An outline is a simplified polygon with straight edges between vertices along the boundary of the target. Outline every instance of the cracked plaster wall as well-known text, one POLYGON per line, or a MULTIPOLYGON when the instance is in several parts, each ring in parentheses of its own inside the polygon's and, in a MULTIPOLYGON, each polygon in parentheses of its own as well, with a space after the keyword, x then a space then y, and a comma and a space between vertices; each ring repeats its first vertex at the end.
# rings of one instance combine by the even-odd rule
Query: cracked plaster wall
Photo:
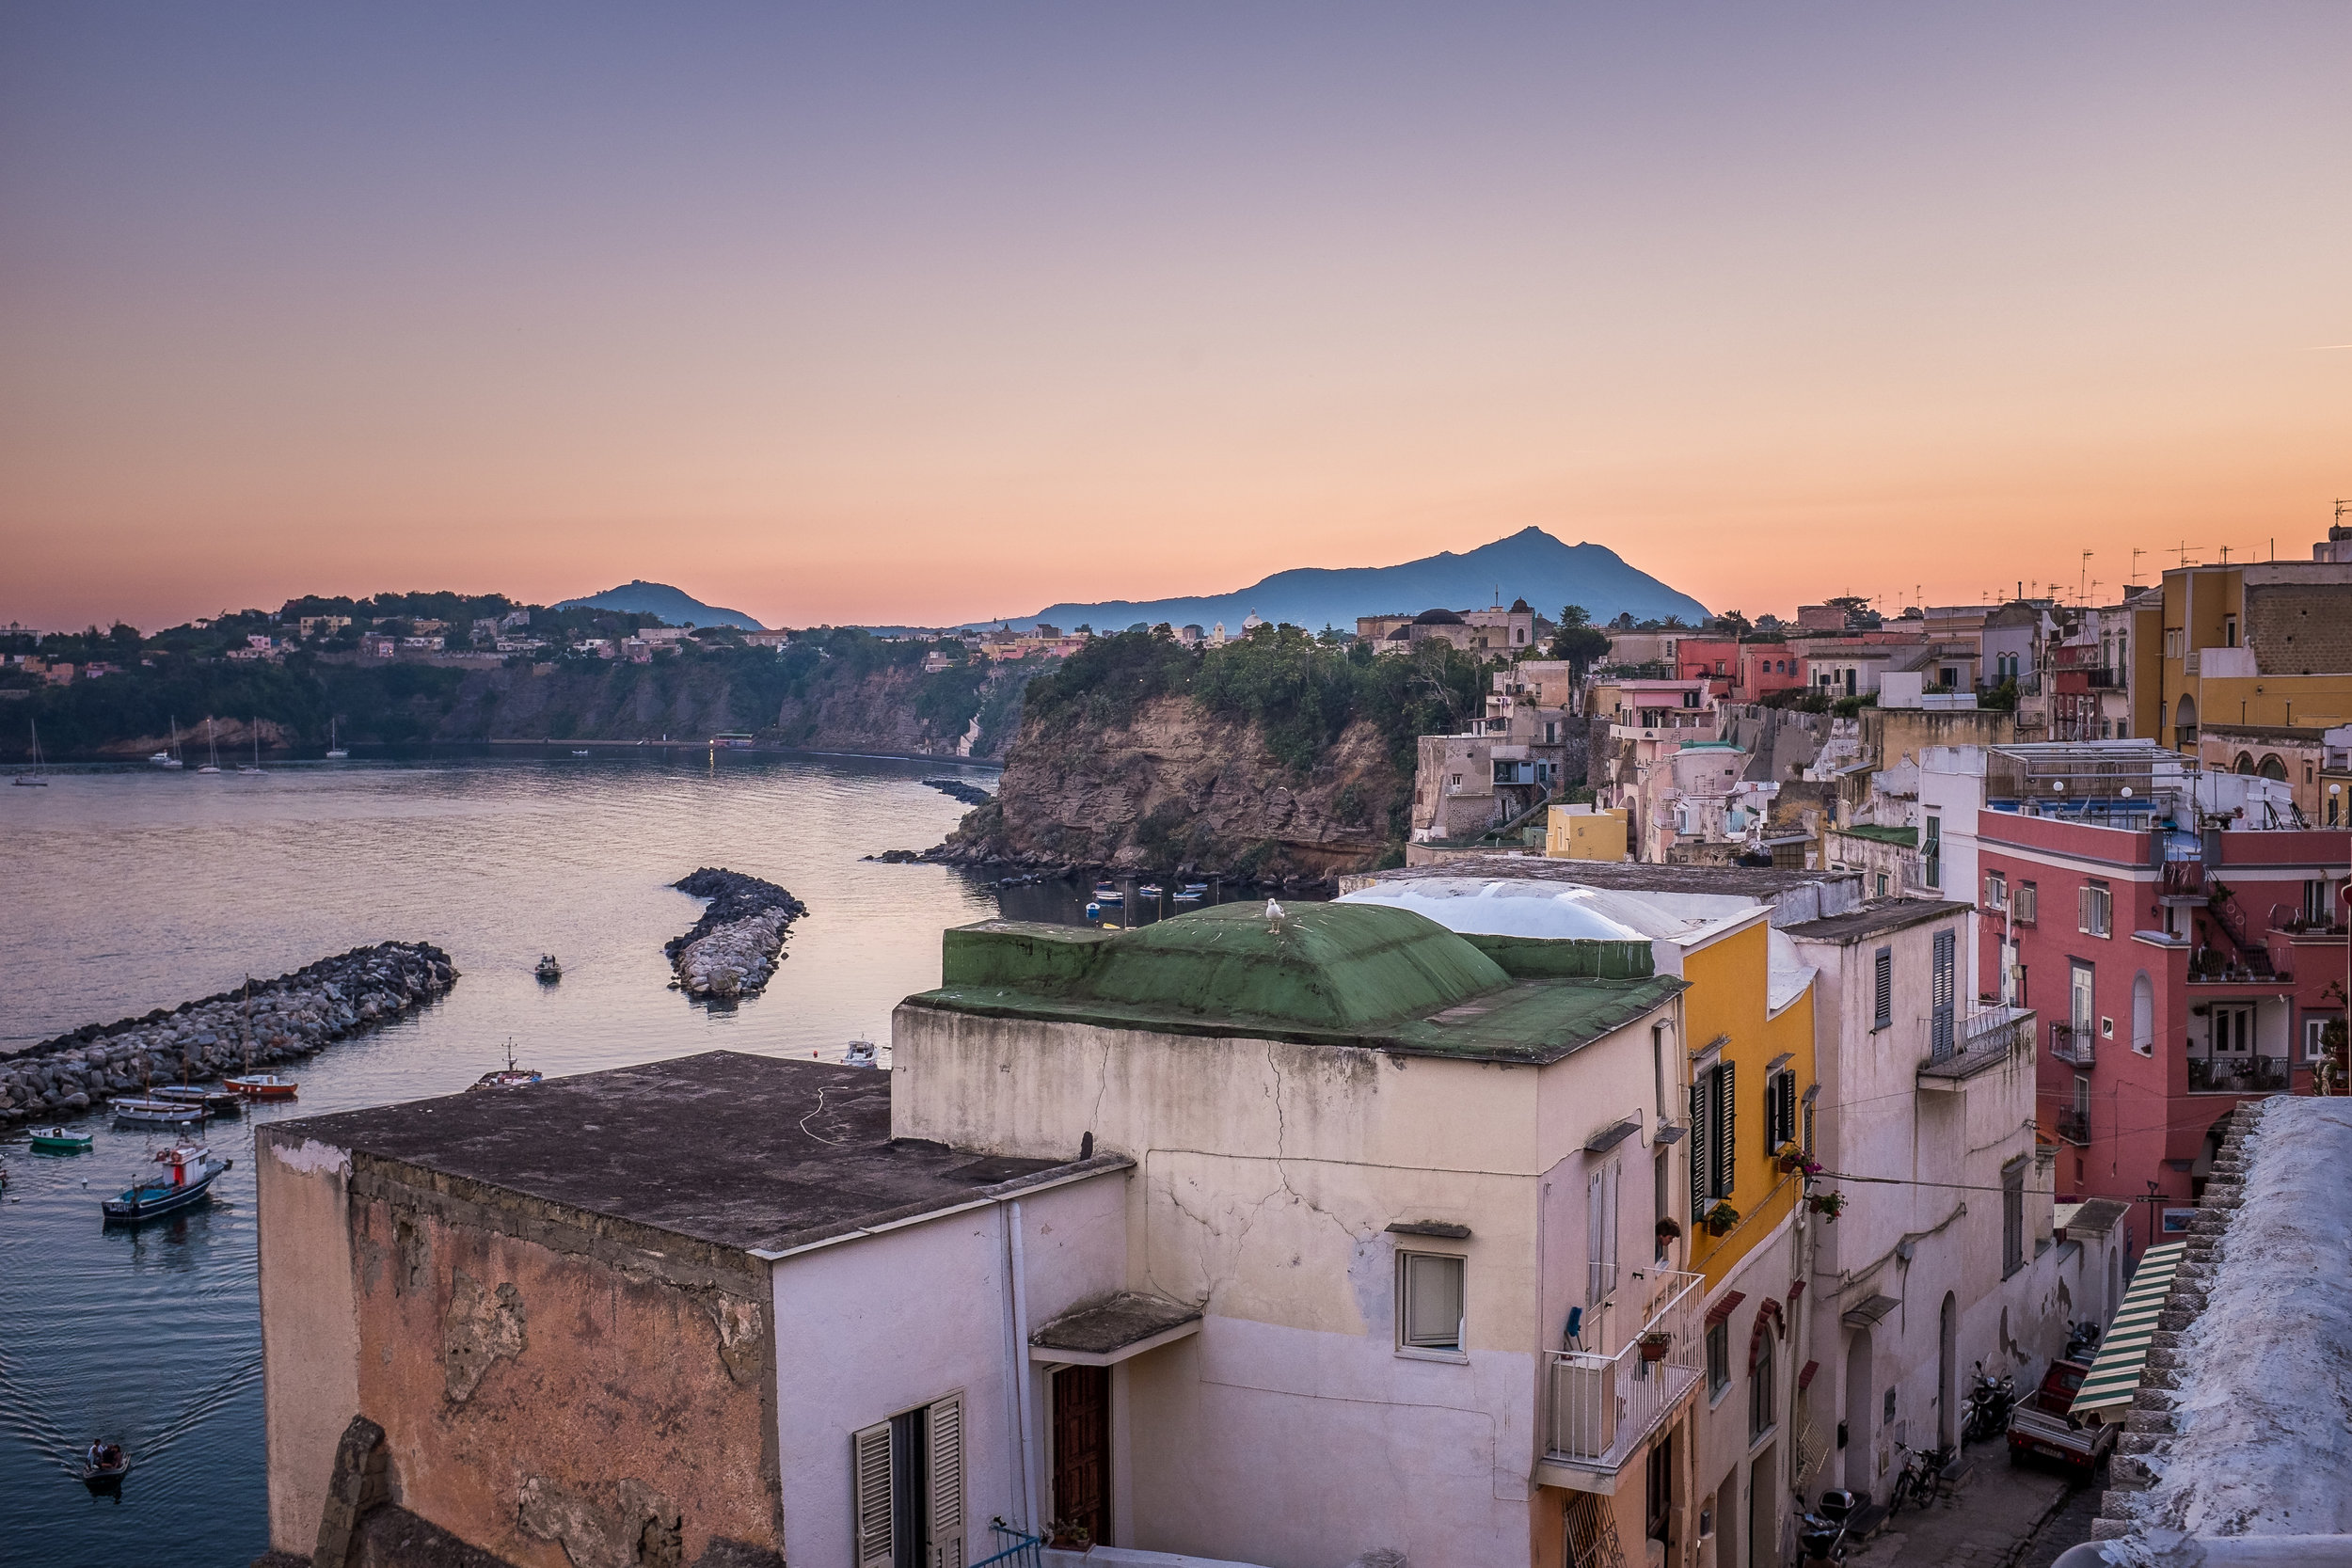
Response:
POLYGON ((266 1128, 256 1139, 259 1271, 262 1337, 265 1364, 264 1400, 271 1545, 305 1556, 315 1546, 338 1441, 358 1408, 358 1343, 348 1229, 344 1219, 349 1159, 321 1159, 316 1142, 295 1141, 289 1160, 266 1128))

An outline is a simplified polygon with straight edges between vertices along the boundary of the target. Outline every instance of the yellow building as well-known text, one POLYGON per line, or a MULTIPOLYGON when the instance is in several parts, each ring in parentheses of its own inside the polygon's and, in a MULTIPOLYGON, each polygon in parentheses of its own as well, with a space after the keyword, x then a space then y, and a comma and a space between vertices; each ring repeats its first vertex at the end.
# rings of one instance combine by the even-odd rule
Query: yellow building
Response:
POLYGON ((2352 721, 2352 562, 2314 561, 2180 567, 2165 572, 2159 590, 2133 601, 2133 734, 2157 737, 2163 745, 2194 752, 2201 725, 2265 726, 2317 731, 2352 721))
POLYGON ((1627 857, 1629 845, 1628 812, 1625 808, 1596 809, 1590 806, 1554 806, 1549 809, 1546 830, 1545 855, 1552 859, 1623 862, 1627 857))

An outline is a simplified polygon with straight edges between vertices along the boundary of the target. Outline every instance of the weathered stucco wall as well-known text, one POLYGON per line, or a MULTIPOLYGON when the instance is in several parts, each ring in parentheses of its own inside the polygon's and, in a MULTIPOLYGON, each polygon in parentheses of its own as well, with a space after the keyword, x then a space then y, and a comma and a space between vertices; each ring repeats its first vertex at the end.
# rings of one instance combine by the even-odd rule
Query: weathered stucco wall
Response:
MULTIPOLYGON (((1539 1352, 1557 1344, 1567 1307, 1585 1302, 1584 1141, 1655 1100, 1649 1027, 1671 1005, 1545 1069, 1403 1057, 1373 1051, 1127 1031, 901 1006, 894 1022, 894 1132, 1012 1154, 1070 1156, 1086 1132, 1140 1164, 1125 1192, 1130 1286, 1205 1307, 1201 1334, 1127 1364, 1129 1453, 1114 1455, 1115 1489, 1132 1489, 1135 1545, 1292 1568, 1319 1568, 1374 1547, 1395 1547, 1427 1568, 1528 1563, 1531 1538, 1557 1510, 1534 1495, 1539 1352), (1465 1257, 1467 1354, 1450 1359, 1399 1354, 1394 1340, 1398 1247, 1465 1257), (1390 1234, 1398 1221, 1468 1225, 1468 1240, 1390 1234)), ((1620 1263, 1647 1265, 1651 1190, 1643 1144, 1624 1143, 1620 1263)))
POLYGON ((526 1568, 606 1560, 628 1542, 675 1540, 680 1561, 693 1561, 714 1535, 779 1547, 769 1307, 762 1275, 739 1255, 605 1220, 593 1234, 568 1211, 361 1154, 350 1185, 350 1271, 358 1339, 376 1350, 358 1366, 358 1408, 387 1431, 396 1499, 452 1533, 526 1568))
MULTIPOLYGON (((1013 1205, 1007 1202, 786 1258, 772 1271, 786 1557, 796 1564, 854 1561, 850 1436, 862 1428, 960 1391, 965 1399, 966 1560, 991 1554, 987 1522, 993 1514, 1019 1522, 1032 1517, 1023 1494, 1017 1404, 1008 1368, 1033 1378, 1039 1497, 1050 1513, 1045 1386, 1012 1330, 1008 1237, 1013 1205)), ((1026 1196, 1020 1202, 1026 1303, 1031 1328, 1082 1300, 1122 1288, 1126 1264, 1124 1177, 1108 1174, 1026 1196)), ((1124 1457, 1114 1448, 1115 1477, 1124 1457)))
POLYGON ((264 1414, 272 1547, 307 1556, 314 1547, 337 1443, 358 1404, 358 1348, 345 1200, 349 1152, 295 1135, 279 1136, 265 1129, 256 1139, 259 1283, 264 1359, 264 1414))

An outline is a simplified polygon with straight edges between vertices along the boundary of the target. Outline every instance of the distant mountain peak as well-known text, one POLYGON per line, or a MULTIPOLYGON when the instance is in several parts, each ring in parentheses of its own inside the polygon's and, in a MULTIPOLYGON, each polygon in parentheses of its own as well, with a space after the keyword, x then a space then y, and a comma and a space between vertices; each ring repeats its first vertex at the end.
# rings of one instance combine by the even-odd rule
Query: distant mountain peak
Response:
POLYGON ((1676 615, 1696 625, 1709 616, 1704 605, 1629 563, 1607 546, 1587 542, 1569 546, 1534 525, 1463 553, 1447 551, 1389 567, 1299 568, 1279 572, 1232 593, 1141 601, 1057 604, 1009 623, 1019 628, 1042 621, 1066 627, 1084 623, 1101 629, 1120 629, 1135 624, 1210 625, 1222 620, 1232 630, 1248 613, 1317 630, 1327 625, 1352 630, 1358 616, 1419 613, 1431 609, 1460 610, 1522 599, 1549 617, 1571 602, 1582 606, 1597 624, 1629 611, 1637 619, 1676 615))
POLYGON ((594 594, 560 601, 553 609, 587 607, 630 613, 651 614, 673 626, 728 626, 755 631, 768 629, 761 623, 740 611, 708 605, 670 585, 632 579, 629 583, 594 594))

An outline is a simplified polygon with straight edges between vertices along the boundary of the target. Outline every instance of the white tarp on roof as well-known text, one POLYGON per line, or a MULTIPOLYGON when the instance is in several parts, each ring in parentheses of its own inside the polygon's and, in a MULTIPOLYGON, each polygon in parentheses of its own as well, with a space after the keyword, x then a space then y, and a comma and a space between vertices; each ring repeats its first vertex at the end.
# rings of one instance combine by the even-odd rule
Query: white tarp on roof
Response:
POLYGON ((1456 932, 1556 940, 1689 941, 1703 934, 1708 927, 1752 915, 1761 908, 1755 898, 1740 895, 1613 890, 1551 881, 1478 878, 1429 878, 1378 883, 1344 895, 1340 901, 1386 904, 1412 910, 1456 932))
MULTIPOLYGON (((2352 1099, 2270 1098, 2246 1147, 2249 1157, 2238 1208, 2226 1231, 2205 1307, 2182 1337, 2174 1435, 2146 1459, 2159 1481, 2133 1500, 2139 1525, 2201 1536, 2352 1533, 2352 1099)), ((2110 1544, 2110 1558, 2129 1560, 2131 1543, 2110 1544)))

